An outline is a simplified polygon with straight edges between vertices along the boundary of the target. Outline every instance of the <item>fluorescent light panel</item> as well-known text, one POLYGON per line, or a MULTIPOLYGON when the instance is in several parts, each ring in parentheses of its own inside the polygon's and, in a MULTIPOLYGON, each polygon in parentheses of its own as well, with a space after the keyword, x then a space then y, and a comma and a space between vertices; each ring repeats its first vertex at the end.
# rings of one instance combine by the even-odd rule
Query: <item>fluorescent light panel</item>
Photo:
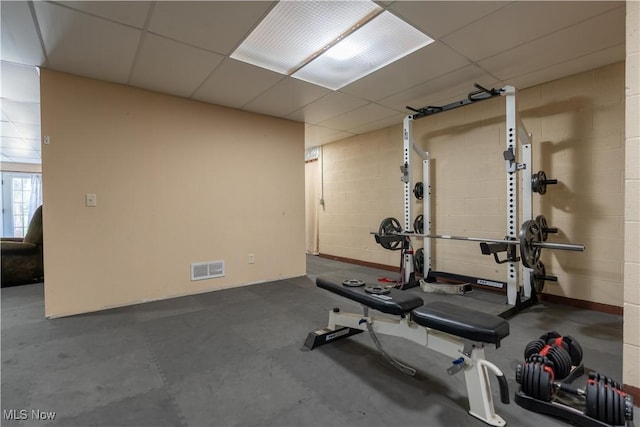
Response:
POLYGON ((335 90, 361 78, 433 42, 432 39, 371 1, 280 1, 230 57, 335 90), (367 23, 354 30, 361 22, 367 23), (376 16, 367 22, 371 16, 376 16))
POLYGON ((433 42, 433 40, 397 17, 389 12, 385 11, 318 57, 307 65, 292 75, 293 77, 336 90, 373 72, 433 42))
POLYGON ((382 9, 371 1, 280 1, 234 52, 230 57, 245 62, 283 74, 291 74, 315 53, 321 50, 357 24, 365 17, 382 9))

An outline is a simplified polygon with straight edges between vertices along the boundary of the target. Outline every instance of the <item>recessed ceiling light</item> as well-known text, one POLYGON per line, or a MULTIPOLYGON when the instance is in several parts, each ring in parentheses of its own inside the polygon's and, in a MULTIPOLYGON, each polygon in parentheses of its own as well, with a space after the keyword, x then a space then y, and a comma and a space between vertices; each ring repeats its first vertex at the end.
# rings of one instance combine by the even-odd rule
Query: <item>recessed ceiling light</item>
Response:
POLYGON ((432 39, 389 12, 369 0, 350 1, 280 1, 230 57, 335 90, 363 77, 433 42, 432 39))

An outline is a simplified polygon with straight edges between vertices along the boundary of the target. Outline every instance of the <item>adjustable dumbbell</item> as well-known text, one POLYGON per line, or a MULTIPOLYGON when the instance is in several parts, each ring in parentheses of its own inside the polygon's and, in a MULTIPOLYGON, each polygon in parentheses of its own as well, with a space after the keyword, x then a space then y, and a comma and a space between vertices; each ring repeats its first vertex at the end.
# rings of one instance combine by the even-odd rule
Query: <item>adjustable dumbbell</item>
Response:
POLYGON ((626 420, 633 420, 633 397, 623 392, 621 386, 610 378, 593 372, 589 376, 584 394, 586 399, 586 415, 612 425, 624 425, 626 420))
POLYGON ((582 349, 578 342, 570 336, 565 337, 561 336, 556 332, 548 332, 540 337, 540 339, 529 342, 526 346, 524 352, 525 361, 530 362, 532 357, 537 356, 546 357, 550 363, 554 372, 554 376, 558 378, 566 378, 571 372, 571 368, 580 364, 582 360, 582 349))
POLYGON ((521 391, 531 397, 546 402, 550 402, 554 394, 560 391, 584 398, 586 402, 586 410, 584 414, 599 421, 612 425, 624 425, 626 421, 633 419, 633 400, 632 396, 622 391, 620 385, 611 379, 596 373, 591 373, 584 390, 567 384, 555 381, 553 367, 549 360, 541 356, 533 356, 532 361, 523 364, 519 364, 516 368, 516 380, 521 386, 521 391))

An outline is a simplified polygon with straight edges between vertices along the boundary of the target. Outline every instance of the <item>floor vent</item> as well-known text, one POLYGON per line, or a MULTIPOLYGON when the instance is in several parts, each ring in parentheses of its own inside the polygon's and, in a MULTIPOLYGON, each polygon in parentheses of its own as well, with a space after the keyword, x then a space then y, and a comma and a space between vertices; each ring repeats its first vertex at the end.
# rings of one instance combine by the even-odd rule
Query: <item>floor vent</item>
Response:
POLYGON ((222 277, 225 275, 224 270, 224 261, 220 260, 221 261, 213 261, 197 263, 191 263, 191 281, 222 277))

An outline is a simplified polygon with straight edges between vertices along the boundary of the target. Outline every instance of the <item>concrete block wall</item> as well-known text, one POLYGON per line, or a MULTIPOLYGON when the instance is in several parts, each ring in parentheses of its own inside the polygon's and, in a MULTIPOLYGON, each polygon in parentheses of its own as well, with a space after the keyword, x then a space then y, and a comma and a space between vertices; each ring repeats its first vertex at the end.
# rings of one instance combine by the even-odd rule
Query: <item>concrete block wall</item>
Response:
MULTIPOLYGON (((624 176, 625 162, 625 63, 621 62, 519 91, 517 97, 519 111, 527 130, 533 134, 533 171, 544 170, 548 176, 559 180, 559 185, 549 186, 546 196, 534 194, 533 213, 545 215, 550 225, 560 229, 560 233, 549 238, 553 241, 582 243, 587 246, 586 253, 544 250, 542 258, 548 272, 558 276, 558 283, 547 282, 544 292, 557 295, 621 307, 623 303, 625 208, 624 176)), ((502 238, 506 235, 506 174, 502 153, 505 148, 505 99, 497 98, 418 120, 414 124, 414 140, 432 157, 433 231, 439 234, 502 238)), ((393 266, 399 266, 399 252, 386 251, 378 246, 369 232, 376 230, 384 217, 393 216, 401 220, 403 211, 401 173, 399 168, 402 163, 402 125, 389 128, 324 145, 324 186, 325 210, 320 213, 320 253, 393 266)), ((481 254, 477 243, 440 240, 433 240, 434 269, 496 280, 506 280, 506 267, 481 254)), ((420 180, 421 163, 415 155, 412 159, 413 181, 420 180)), ((423 204, 414 200, 414 218, 423 204)), ((414 241, 414 248, 422 246, 422 242, 414 241)))
POLYGON ((625 147, 626 151, 625 182, 625 208, 624 212, 625 220, 624 224, 626 237, 624 251, 624 312, 623 379, 625 386, 629 385, 635 388, 636 400, 640 400, 640 211, 640 1, 627 1, 626 30, 627 37, 626 48, 626 134, 625 147))

